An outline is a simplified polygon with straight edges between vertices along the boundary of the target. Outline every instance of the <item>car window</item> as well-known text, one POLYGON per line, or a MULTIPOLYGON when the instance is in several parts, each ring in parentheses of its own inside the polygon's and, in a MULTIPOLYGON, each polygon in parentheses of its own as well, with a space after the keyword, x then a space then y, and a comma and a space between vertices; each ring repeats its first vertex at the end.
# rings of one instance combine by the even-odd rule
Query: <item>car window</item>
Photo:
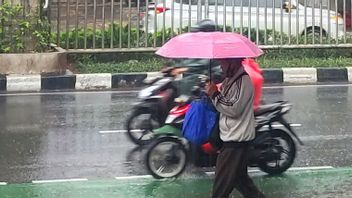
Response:
MULTIPOLYGON (((285 0, 212 0, 208 0, 208 4, 211 5, 216 5, 216 4, 220 6, 224 5, 224 1, 226 6, 232 6, 234 3, 234 6, 241 6, 241 1, 242 1, 243 8, 244 7, 248 7, 250 2, 252 8, 253 7, 257 7, 257 3, 259 7, 265 7, 272 8, 274 3, 274 7, 277 8, 281 8, 285 0)), ((176 0, 175 3, 189 4, 189 0, 176 0)), ((191 0, 191 5, 198 5, 198 0, 191 0)), ((205 0, 201 0, 201 5, 205 5, 206 1, 205 0)))

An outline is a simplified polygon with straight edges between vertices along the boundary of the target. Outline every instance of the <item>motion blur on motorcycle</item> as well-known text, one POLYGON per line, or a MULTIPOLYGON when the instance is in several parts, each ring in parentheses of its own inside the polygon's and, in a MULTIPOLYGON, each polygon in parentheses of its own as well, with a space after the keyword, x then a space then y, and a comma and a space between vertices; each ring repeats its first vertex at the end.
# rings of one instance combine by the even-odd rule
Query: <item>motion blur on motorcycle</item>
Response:
POLYGON ((126 124, 126 128, 128 136, 133 142, 139 145, 143 145, 148 143, 153 137, 153 130, 163 125, 168 114, 168 113, 174 105, 175 98, 179 95, 179 91, 175 83, 175 79, 180 75, 187 69, 183 68, 179 68, 167 67, 160 72, 160 76, 154 78, 145 83, 150 86, 146 88, 141 90, 138 95, 140 102, 134 105, 132 112, 127 119, 126 124))
MULTIPOLYGON (((175 105, 175 99, 182 94, 190 94, 193 84, 196 82, 197 76, 202 75, 205 62, 201 60, 196 60, 190 61, 186 60, 179 63, 174 63, 177 65, 173 67, 166 67, 160 71, 160 75, 146 81, 147 87, 141 90, 138 95, 140 101, 134 105, 132 111, 126 121, 126 126, 125 126, 129 139, 137 145, 146 145, 154 138, 154 134, 153 130, 163 125, 164 124, 169 112, 175 105), (178 65, 185 65, 188 67, 176 66, 178 65)), ((219 66, 213 68, 214 78, 220 79, 221 74, 219 66)))

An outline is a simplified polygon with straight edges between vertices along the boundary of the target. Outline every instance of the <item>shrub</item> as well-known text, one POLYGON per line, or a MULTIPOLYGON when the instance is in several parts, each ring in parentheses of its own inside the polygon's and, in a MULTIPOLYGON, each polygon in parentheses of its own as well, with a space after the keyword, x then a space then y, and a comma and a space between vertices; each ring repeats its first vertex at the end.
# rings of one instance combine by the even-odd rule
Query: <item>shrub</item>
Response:
POLYGON ((50 30, 50 25, 45 17, 41 17, 41 11, 39 8, 32 12, 28 14, 24 18, 23 13, 24 11, 22 5, 15 5, 11 6, 9 2, 5 0, 0 7, 0 53, 9 53, 32 52, 41 52, 49 50, 50 30))

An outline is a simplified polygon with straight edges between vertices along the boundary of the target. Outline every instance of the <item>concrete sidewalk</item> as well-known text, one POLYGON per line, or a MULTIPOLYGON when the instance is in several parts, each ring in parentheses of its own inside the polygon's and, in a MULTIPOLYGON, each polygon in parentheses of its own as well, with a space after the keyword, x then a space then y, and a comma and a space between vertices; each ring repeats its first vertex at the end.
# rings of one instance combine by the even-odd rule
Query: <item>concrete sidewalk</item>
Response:
MULTIPOLYGON (((140 179, 142 178, 128 178, 121 180, 79 181, 66 182, 60 181, 55 183, 25 184, 4 184, 0 186, 0 193, 1 197, 12 198, 23 198, 27 197, 44 198, 101 198, 142 198, 146 197, 155 198, 204 198, 211 197, 212 178, 205 176, 189 177, 186 176, 178 179, 164 180, 157 180, 150 178, 140 179)), ((269 198, 300 198, 305 197, 309 198, 334 197, 344 198, 352 197, 352 168, 340 168, 333 169, 302 171, 290 171, 283 175, 279 176, 271 177, 260 174, 252 175, 257 185, 265 194, 269 198)), ((239 197, 236 191, 231 197, 239 197)))
MULTIPOLYGON (((108 73, 86 74, 74 74, 54 76, 40 75, 7 75, 0 75, 0 92, 22 92, 50 91, 73 90, 103 90, 110 89, 133 88, 144 86, 143 80, 154 77, 159 74, 156 72, 150 72, 148 73, 124 73, 112 74, 108 73)), ((347 68, 293 68, 271 69, 264 69, 263 74, 266 84, 278 83, 281 84, 304 84, 327 83, 345 83, 352 82, 352 67, 347 68)))

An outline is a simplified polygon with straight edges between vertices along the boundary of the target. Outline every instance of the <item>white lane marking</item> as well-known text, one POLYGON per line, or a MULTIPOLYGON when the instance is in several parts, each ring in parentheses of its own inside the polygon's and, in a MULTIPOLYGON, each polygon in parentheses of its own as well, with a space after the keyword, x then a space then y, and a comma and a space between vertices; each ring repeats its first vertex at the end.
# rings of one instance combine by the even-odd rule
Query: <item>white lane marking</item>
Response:
POLYGON ((335 167, 331 166, 314 166, 310 167, 296 167, 290 168, 287 170, 292 171, 308 170, 321 170, 328 169, 332 169, 335 167))
MULTIPOLYGON (((292 171, 309 170, 319 170, 332 169, 335 167, 329 166, 313 166, 309 167, 293 167, 288 169, 288 171, 292 171)), ((115 179, 120 180, 138 179, 146 179, 153 178, 152 175, 140 175, 136 176, 129 176, 119 177, 115 177, 115 179)), ((258 169, 252 169, 248 170, 249 173, 253 173, 262 172, 258 169)), ((205 172, 205 174, 210 176, 215 174, 215 172, 213 171, 209 172, 205 172)))
POLYGON ((62 179, 46 180, 35 180, 31 182, 35 184, 48 183, 54 183, 69 182, 87 181, 89 180, 86 178, 74 178, 72 179, 62 179))
MULTIPOLYGON (((125 133, 128 131, 126 130, 123 129, 119 130, 104 130, 98 132, 101 134, 117 133, 125 133)), ((303 125, 301 124, 290 124, 291 127, 300 127, 303 125)), ((283 125, 277 124, 276 125, 272 125, 272 127, 283 127, 283 125)), ((143 130, 137 129, 133 130, 130 131, 134 132, 140 132, 143 130)), ((268 126, 263 126, 266 128, 268 128, 268 126)))
POLYGON ((104 131, 99 131, 100 134, 117 133, 124 133, 128 131, 124 130, 102 130, 104 131))
MULTIPOLYGON (((300 127, 303 125, 301 124, 290 124, 291 127, 300 127)), ((272 125, 272 127, 283 127, 283 125, 279 124, 276 124, 272 125)), ((262 127, 267 128, 268 128, 268 125, 266 125, 262 127)))
POLYGON ((352 84, 331 84, 319 85, 315 84, 307 85, 302 84, 304 85, 289 85, 279 86, 281 85, 277 86, 266 86, 262 88, 265 89, 270 89, 287 88, 299 88, 316 87, 341 87, 352 86, 352 84))
POLYGON ((136 179, 146 179, 153 178, 152 175, 140 175, 136 176, 131 176, 119 177, 115 177, 116 180, 121 180, 136 179))
POLYGON ((343 140, 347 138, 352 138, 352 135, 348 134, 343 134, 345 135, 320 135, 304 136, 300 136, 300 138, 302 141, 306 141, 323 140, 343 140))
MULTIPOLYGON (((128 131, 126 130, 103 130, 98 132, 101 134, 116 133, 125 133, 128 131)), ((137 129, 135 130, 131 130, 131 132, 140 132, 143 130, 137 129)))
MULTIPOLYGON (((293 167, 288 169, 288 171, 293 171, 310 170, 319 170, 332 169, 335 167, 331 166, 313 166, 309 167, 293 167)), ((249 172, 247 173, 253 173, 262 172, 258 169, 251 169, 247 171, 249 172)), ((215 172, 213 171, 209 172, 205 172, 206 174, 210 176, 215 174, 215 172)))
MULTIPOLYGON (((76 178, 74 179, 65 179, 45 180, 35 180, 31 182, 35 184, 47 183, 51 183, 68 182, 87 181, 89 180, 86 178, 76 178)), ((332 169, 335 167, 331 166, 313 166, 309 167, 293 167, 288 169, 288 171, 292 171, 311 170, 319 170, 332 169)), ((116 180, 120 180, 139 179, 146 179, 153 178, 153 176, 151 175, 138 175, 136 176, 129 176, 119 177, 115 177, 116 180)), ((258 169, 252 169, 248 170, 249 173, 253 173, 262 172, 258 169)), ((213 175, 216 173, 213 171, 211 172, 204 172, 208 175, 213 175)), ((0 182, 0 185, 7 185, 7 183, 5 182, 0 182)))
POLYGON ((140 91, 136 90, 126 91, 76 91, 72 90, 74 91, 54 92, 39 92, 21 93, 6 93, 0 94, 0 96, 29 96, 48 95, 64 95, 68 94, 70 95, 79 94, 130 94, 128 95, 136 94, 140 91))
MULTIPOLYGON (((247 173, 253 173, 262 172, 258 169, 251 169, 247 171, 249 172, 247 173)), ((213 171, 209 171, 211 172, 205 172, 206 175, 210 176, 215 175, 215 172, 213 171)))

